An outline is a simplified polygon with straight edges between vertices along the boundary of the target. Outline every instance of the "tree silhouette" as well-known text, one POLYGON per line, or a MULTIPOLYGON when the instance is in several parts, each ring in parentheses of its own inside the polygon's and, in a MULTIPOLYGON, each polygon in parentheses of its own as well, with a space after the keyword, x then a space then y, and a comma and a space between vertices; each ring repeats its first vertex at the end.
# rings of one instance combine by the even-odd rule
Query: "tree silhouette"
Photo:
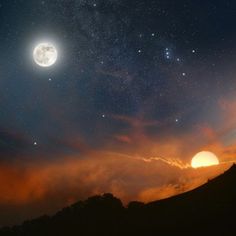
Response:
POLYGON ((236 190, 235 186, 236 182, 236 165, 233 165, 230 169, 220 176, 213 179, 196 189, 170 198, 145 204, 141 202, 130 202, 126 208, 119 199, 108 193, 91 197, 84 201, 79 201, 69 207, 64 208, 52 217, 46 215, 30 221, 25 221, 21 226, 7 227, 0 229, 0 236, 50 236, 54 235, 61 236, 71 236, 75 235, 84 236, 93 236, 148 235, 163 235, 167 236, 171 235, 236 235, 236 231, 234 215, 236 211, 236 190))

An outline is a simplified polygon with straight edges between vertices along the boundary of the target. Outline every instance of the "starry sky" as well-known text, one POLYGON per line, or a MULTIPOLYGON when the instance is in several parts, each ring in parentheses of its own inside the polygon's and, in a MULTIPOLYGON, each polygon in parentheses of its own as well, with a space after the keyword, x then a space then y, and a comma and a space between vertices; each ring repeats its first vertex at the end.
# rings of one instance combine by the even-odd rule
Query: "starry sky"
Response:
POLYGON ((0 75, 0 207, 0 225, 11 224, 46 212, 50 213, 82 198, 105 192, 113 192, 125 202, 132 200, 148 201, 165 197, 188 190, 226 168, 224 163, 230 163, 235 160, 236 148, 236 75, 235 71, 236 65, 236 3, 232 0, 197 1, 183 0, 58 0, 28 1, 18 0, 6 1, 0 0, 0 30, 1 34, 0 75), (45 40, 53 42, 58 50, 58 61, 52 67, 42 68, 35 64, 32 54, 34 46, 45 40), (198 152, 204 150, 212 151, 217 155, 222 165, 201 170, 193 170, 190 166, 191 159, 198 152))

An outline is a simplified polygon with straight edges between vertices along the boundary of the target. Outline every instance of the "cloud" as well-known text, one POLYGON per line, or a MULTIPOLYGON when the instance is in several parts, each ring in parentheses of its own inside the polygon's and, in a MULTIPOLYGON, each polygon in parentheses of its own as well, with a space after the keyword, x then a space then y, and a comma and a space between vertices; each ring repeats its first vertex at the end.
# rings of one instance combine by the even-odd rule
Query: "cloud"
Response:
POLYGON ((28 138, 20 133, 16 132, 13 132, 1 127, 0 130, 0 159, 6 158, 10 155, 18 154, 24 152, 24 151, 29 144, 30 143, 28 138))
POLYGON ((190 168, 191 166, 190 164, 186 163, 185 163, 179 159, 164 158, 160 157, 150 157, 148 158, 141 158, 141 160, 145 161, 143 162, 148 162, 159 161, 163 162, 171 166, 177 167, 181 169, 183 169, 190 168))
POLYGON ((15 223, 21 221, 26 218, 30 218, 45 213, 51 213, 80 199, 84 199, 89 196, 106 192, 111 192, 127 203, 131 200, 138 200, 147 201, 170 196, 190 189, 202 183, 211 177, 222 172, 222 167, 215 167, 207 171, 197 171, 190 168, 182 169, 176 160, 151 158, 149 160, 140 158, 135 158, 126 154, 112 152, 98 151, 93 151, 82 159, 75 156, 71 156, 60 158, 55 162, 55 158, 47 161, 27 161, 21 162, 17 161, 10 163, 1 163, 0 168, 0 184, 1 188, 0 201, 0 221, 2 224, 6 223, 4 212, 9 211, 14 208, 11 217, 11 223, 15 223), (23 211, 22 219, 19 214, 23 211))
POLYGON ((127 203, 132 200, 151 201, 171 196, 192 189, 224 171, 235 158, 236 149, 231 132, 234 126, 234 120, 232 116, 234 110, 230 103, 220 103, 218 112, 222 123, 219 127, 210 123, 196 124, 192 129, 180 134, 172 131, 171 129, 164 133, 157 129, 157 132, 150 132, 150 129, 158 128, 162 126, 159 121, 145 119, 142 115, 136 117, 108 115, 113 121, 125 124, 122 129, 113 133, 102 146, 91 148, 80 135, 75 134, 63 139, 56 139, 52 141, 54 148, 73 150, 72 152, 64 152, 59 155, 55 152, 45 154, 41 157, 33 153, 6 160, 0 162, 0 184, 1 188, 0 201, 0 224, 13 223, 19 222, 26 218, 30 218, 45 213, 51 213, 80 199, 84 199, 91 195, 111 192, 127 203), (193 155, 202 150, 208 150, 215 153, 223 164, 209 168, 197 169, 190 168, 190 162, 193 155))

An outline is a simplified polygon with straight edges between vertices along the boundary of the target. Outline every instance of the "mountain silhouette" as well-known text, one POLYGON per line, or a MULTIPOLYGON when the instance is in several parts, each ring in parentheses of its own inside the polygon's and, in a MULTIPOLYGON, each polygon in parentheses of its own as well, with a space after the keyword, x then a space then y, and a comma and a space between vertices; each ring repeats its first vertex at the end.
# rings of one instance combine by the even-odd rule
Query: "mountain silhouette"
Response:
POLYGON ((166 199, 145 204, 140 202, 132 202, 125 208, 119 199, 108 193, 101 196, 93 196, 84 201, 80 201, 70 206, 63 209, 53 216, 45 216, 26 222, 19 226, 7 227, 0 230, 0 235, 13 236, 68 236, 76 235, 81 236, 88 236, 92 235, 97 236, 140 235, 151 236, 158 235, 162 236, 177 235, 236 235, 236 165, 234 164, 231 168, 221 175, 209 181, 205 184, 191 191, 166 199))

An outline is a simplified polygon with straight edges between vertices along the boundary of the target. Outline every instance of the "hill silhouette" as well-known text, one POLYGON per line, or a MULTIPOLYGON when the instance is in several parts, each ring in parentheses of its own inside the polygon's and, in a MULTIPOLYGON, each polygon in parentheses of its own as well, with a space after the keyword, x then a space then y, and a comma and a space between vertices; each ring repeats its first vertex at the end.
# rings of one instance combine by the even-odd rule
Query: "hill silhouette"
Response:
POLYGON ((101 235, 117 236, 120 235, 159 235, 163 236, 168 235, 236 235, 236 223, 235 219, 236 207, 236 165, 233 165, 231 168, 221 175, 209 181, 205 184, 191 191, 166 199, 153 202, 146 204, 139 202, 132 202, 125 208, 119 199, 108 193, 101 196, 90 197, 85 201, 80 201, 68 207, 63 209, 53 216, 45 216, 29 221, 24 222, 22 225, 9 228, 4 228, 0 230, 0 235, 13 236, 47 236, 51 235, 64 236, 82 235, 80 236, 101 235))

